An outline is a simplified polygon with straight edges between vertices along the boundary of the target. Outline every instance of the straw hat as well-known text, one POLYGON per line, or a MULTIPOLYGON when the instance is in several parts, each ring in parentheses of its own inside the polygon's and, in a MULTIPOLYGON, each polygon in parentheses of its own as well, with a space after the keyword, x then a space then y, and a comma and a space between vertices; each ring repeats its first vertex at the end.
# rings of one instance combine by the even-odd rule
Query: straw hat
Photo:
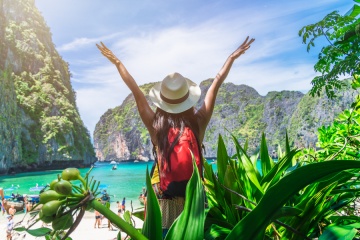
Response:
POLYGON ((189 109, 195 105, 199 99, 201 94, 200 87, 195 83, 188 79, 184 78, 181 74, 177 73, 173 73, 165 77, 162 82, 156 83, 149 93, 149 96, 152 102, 159 108, 169 113, 174 113, 174 114, 183 112, 189 109))

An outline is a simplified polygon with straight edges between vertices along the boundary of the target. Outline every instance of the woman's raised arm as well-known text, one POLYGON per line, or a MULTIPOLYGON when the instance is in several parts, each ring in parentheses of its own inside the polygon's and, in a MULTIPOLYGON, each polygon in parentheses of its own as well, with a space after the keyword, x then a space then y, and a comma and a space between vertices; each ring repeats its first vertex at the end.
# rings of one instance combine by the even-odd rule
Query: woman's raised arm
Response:
POLYGON ((210 120, 213 111, 216 98, 219 88, 226 78, 231 68, 234 61, 241 55, 245 53, 247 49, 249 49, 251 44, 256 40, 252 38, 250 41, 248 36, 243 43, 229 56, 221 69, 216 76, 213 82, 209 88, 207 92, 202 106, 197 113, 199 115, 200 125, 204 127, 203 132, 204 132, 207 125, 210 120))
POLYGON ((140 89, 136 82, 127 70, 120 60, 116 57, 114 53, 109 49, 102 43, 96 45, 102 54, 116 66, 121 77, 125 83, 129 88, 133 94, 135 99, 140 116, 145 125, 149 131, 151 136, 153 131, 152 125, 152 121, 154 117, 154 112, 150 107, 143 93, 140 89))

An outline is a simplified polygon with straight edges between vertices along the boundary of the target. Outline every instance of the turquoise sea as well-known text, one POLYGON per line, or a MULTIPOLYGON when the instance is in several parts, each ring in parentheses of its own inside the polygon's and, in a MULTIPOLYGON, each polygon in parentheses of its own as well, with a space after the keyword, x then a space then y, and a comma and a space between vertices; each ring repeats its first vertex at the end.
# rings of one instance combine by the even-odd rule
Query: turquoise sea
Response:
MULTIPOLYGON (((126 205, 130 207, 130 200, 132 202, 134 209, 141 206, 138 198, 142 189, 146 184, 146 169, 147 167, 150 173, 153 163, 152 161, 148 162, 125 162, 117 164, 117 170, 112 170, 113 164, 97 162, 91 172, 89 177, 93 176, 93 179, 100 181, 102 187, 106 188, 111 197, 112 206, 118 201, 121 201, 125 196, 126 200, 126 205)), ((5 195, 17 194, 24 195, 22 194, 34 195, 39 193, 39 191, 30 191, 30 188, 33 188, 37 186, 44 186, 53 180, 56 179, 58 174, 61 174, 62 170, 54 170, 50 171, 41 171, 37 172, 21 173, 14 175, 6 175, 0 176, 0 188, 5 189, 5 195)), ((83 177, 89 170, 89 168, 81 168, 80 171, 83 177)), ((216 170, 216 164, 212 164, 214 170, 216 170)), ((213 163, 213 161, 209 159, 208 163, 213 163)))
MULTIPOLYGON (((121 201, 125 196, 127 207, 130 207, 130 200, 135 209, 141 206, 138 198, 142 189, 146 185, 145 178, 147 168, 151 170, 153 163, 152 161, 148 162, 128 162, 118 163, 116 171, 111 169, 113 165, 107 162, 103 163, 99 162, 96 163, 90 174, 94 179, 100 181, 101 185, 106 188, 111 197, 112 206, 115 206, 116 201, 121 201)), ((61 174, 62 170, 54 170, 50 171, 41 171, 37 172, 21 173, 14 175, 6 175, 0 176, 0 188, 5 189, 5 195, 17 194, 18 193, 21 195, 26 194, 31 195, 40 193, 37 191, 30 191, 30 188, 37 186, 44 186, 53 180, 56 179, 58 174, 61 174)), ((213 160, 207 160, 212 166, 214 171, 217 171, 217 167, 213 160)), ((80 171, 83 177, 89 170, 89 168, 81 168, 80 171)), ((258 168, 261 171, 260 161, 257 162, 258 168)))
MULTIPOLYGON (((145 183, 146 168, 151 169, 153 162, 126 162, 126 163, 117 163, 117 170, 112 170, 112 165, 108 163, 96 163, 96 167, 93 168, 90 174, 95 180, 99 180, 102 186, 106 186, 108 192, 111 196, 111 201, 113 204, 117 201, 121 201, 125 197, 127 206, 130 206, 130 202, 132 199, 134 208, 141 207, 138 198, 143 187, 145 187, 146 181, 145 183)), ((30 191, 30 188, 37 186, 35 185, 42 186, 48 184, 53 180, 57 178, 57 174, 61 174, 62 170, 55 170, 51 171, 47 171, 23 173, 11 175, 0 176, 0 188, 5 189, 5 195, 18 194, 38 194, 38 191, 30 191)), ((89 170, 89 168, 82 168, 84 169, 79 169, 83 177, 89 170)))

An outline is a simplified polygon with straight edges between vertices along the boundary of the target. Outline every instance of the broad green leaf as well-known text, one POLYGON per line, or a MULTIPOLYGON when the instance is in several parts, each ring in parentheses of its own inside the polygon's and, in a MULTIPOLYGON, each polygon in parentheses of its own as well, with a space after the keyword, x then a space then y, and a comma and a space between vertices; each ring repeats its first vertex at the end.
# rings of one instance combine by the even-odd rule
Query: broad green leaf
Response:
POLYGON ((278 161, 275 165, 264 177, 261 182, 261 184, 265 190, 270 186, 274 185, 280 178, 289 167, 291 167, 293 157, 296 156, 294 155, 300 151, 294 149, 294 150, 289 151, 283 158, 278 161))
POLYGON ((27 229, 26 232, 27 232, 31 235, 36 237, 40 237, 44 236, 48 234, 53 230, 48 228, 42 227, 41 228, 35 229, 27 229))
POLYGON ((25 231, 26 231, 27 228, 23 227, 18 227, 13 229, 16 231, 20 231, 18 232, 25 231))
POLYGON ((137 211, 132 213, 133 216, 135 216, 143 221, 144 221, 145 217, 145 211, 143 210, 139 210, 137 211))
MULTIPOLYGON (((316 228, 318 223, 323 216, 324 210, 323 212, 324 203, 329 195, 331 191, 337 184, 337 182, 334 182, 326 186, 310 198, 307 202, 302 212, 299 217, 293 219, 291 223, 292 226, 296 226, 296 229, 300 232, 305 232, 309 229, 316 228)), ((296 240, 301 240, 304 238, 297 235, 290 231, 287 231, 287 235, 285 237, 296 240)))
POLYGON ((247 152, 249 143, 248 144, 248 140, 247 138, 244 144, 244 147, 243 148, 245 152, 247 152))
POLYGON ((213 224, 210 229, 205 235, 205 239, 222 239, 226 237, 230 232, 231 230, 227 228, 226 228, 213 224))
POLYGON ((267 191, 257 206, 238 223, 227 237, 226 239, 262 239, 264 236, 264 232, 266 228, 270 223, 276 213, 284 204, 287 201, 296 193, 309 184, 314 182, 330 174, 335 174, 343 170, 350 169, 360 168, 360 161, 342 160, 338 160, 336 161, 329 161, 310 164, 299 168, 287 175, 269 189, 267 191))
POLYGON ((360 6, 358 5, 354 5, 346 14, 346 15, 356 18, 360 13, 360 6))
POLYGON ((302 212, 302 210, 298 208, 294 207, 285 206, 281 208, 274 214, 273 219, 274 220, 275 220, 282 217, 297 216, 301 214, 302 212))
POLYGON ((263 134, 262 132, 262 137, 260 149, 260 155, 261 167, 263 176, 265 176, 271 169, 274 164, 273 164, 272 160, 269 155, 266 141, 264 132, 263 134))
POLYGON ((131 216, 130 211, 127 210, 123 215, 124 220, 128 223, 132 225, 131 216))
POLYGON ((329 225, 329 226, 325 228, 325 230, 321 236, 320 235, 319 240, 352 240, 355 236, 357 232, 356 228, 360 228, 359 223, 355 223, 357 224, 343 225, 329 225))
POLYGON ((334 224, 340 225, 341 222, 355 223, 354 222, 360 223, 360 217, 352 215, 347 216, 347 215, 342 216, 334 215, 332 216, 330 216, 329 219, 334 224))
MULTIPOLYGON (((230 211, 229 211, 227 215, 227 220, 235 225, 238 220, 240 220, 236 217, 238 216, 238 212, 235 208, 234 205, 240 203, 242 199, 238 196, 226 189, 225 190, 225 199, 230 211)), ((229 166, 228 166, 225 177, 224 182, 224 186, 229 189, 235 192, 240 192, 240 189, 236 180, 235 174, 233 170, 234 169, 229 166)))
POLYGON ((219 182, 223 184, 225 172, 227 167, 228 161, 228 156, 225 144, 221 135, 219 135, 218 143, 217 158, 217 165, 219 182))
POLYGON ((147 198, 147 204, 145 220, 143 225, 142 232, 148 239, 161 240, 162 238, 162 222, 161 213, 158 201, 151 184, 150 175, 149 177, 148 167, 146 170, 146 176, 147 198))
POLYGON ((206 189, 208 193, 208 197, 209 203, 213 203, 216 204, 216 207, 225 205, 224 193, 224 189, 220 186, 218 181, 213 171, 211 165, 206 162, 204 162, 205 174, 205 178, 204 182, 206 189), (216 197, 217 201, 211 201, 212 196, 216 197))
MULTIPOLYGON (((350 171, 342 171, 336 174, 327 176, 318 181, 318 182, 308 186, 302 195, 303 201, 305 205, 308 202, 307 198, 312 196, 314 195, 322 189, 331 184, 334 182, 343 183, 350 179, 350 178, 354 176, 354 174, 349 172, 350 171)), ((337 186, 341 188, 341 185, 337 186)), ((334 191, 333 189, 331 193, 334 191)))
POLYGON ((243 167, 247 176, 249 179, 261 193, 264 193, 264 191, 259 182, 260 176, 260 175, 256 168, 252 163, 252 162, 238 142, 234 135, 232 135, 232 138, 239 156, 240 157, 239 162, 240 160, 243 165, 243 167), (240 154, 241 151, 244 154, 240 154))
POLYGON ((207 228, 209 228, 214 224, 224 228, 232 229, 234 226, 234 225, 229 223, 225 218, 225 217, 222 213, 218 208, 213 207, 209 209, 206 219, 205 224, 206 229, 207 228), (211 216, 213 217, 208 217, 211 216))
POLYGON ((165 239, 170 240, 184 240, 182 239, 200 240, 204 239, 204 232, 205 210, 205 193, 203 188, 198 170, 195 162, 193 158, 193 168, 194 170, 192 176, 189 181, 186 188, 185 199, 185 205, 183 211, 170 228, 165 238, 165 239))

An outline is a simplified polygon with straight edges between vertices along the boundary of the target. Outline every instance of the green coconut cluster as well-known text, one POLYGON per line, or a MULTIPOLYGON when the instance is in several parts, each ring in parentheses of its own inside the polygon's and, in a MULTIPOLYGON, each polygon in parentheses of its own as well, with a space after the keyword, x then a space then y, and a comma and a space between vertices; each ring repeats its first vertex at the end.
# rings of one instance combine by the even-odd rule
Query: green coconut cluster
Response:
POLYGON ((89 191, 87 191, 87 186, 85 181, 80 174, 80 171, 76 168, 68 168, 62 171, 61 177, 60 174, 57 179, 53 180, 50 184, 49 189, 43 192, 39 196, 39 204, 42 204, 41 208, 38 214, 39 219, 45 223, 51 224, 55 234, 57 230, 58 231, 62 232, 68 229, 74 224, 74 216, 78 210, 85 206, 82 203, 84 198, 89 195, 89 191), (78 181, 82 183, 79 188, 73 181, 78 181))

